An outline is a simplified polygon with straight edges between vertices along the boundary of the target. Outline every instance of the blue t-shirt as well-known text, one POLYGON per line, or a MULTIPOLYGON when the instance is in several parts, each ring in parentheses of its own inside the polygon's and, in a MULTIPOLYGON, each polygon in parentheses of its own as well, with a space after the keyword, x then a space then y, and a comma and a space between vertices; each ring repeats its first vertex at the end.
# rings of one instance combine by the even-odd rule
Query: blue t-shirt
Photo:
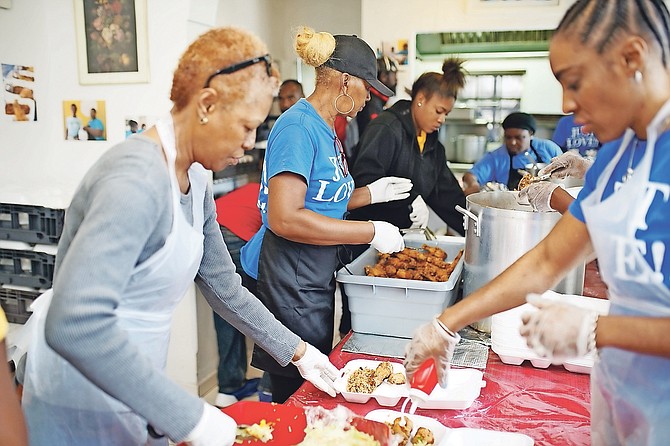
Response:
MULTIPOLYGON (((638 230, 635 235, 636 239, 644 242, 646 251, 644 256, 648 263, 654 270, 657 260, 653 259, 652 241, 662 241, 666 247, 670 247, 670 132, 665 132, 657 140, 653 158, 649 181, 656 184, 658 188, 650 204, 645 221, 649 227, 645 230, 638 230)), ((602 145, 594 163, 587 172, 584 185, 576 200, 569 206, 569 212, 580 221, 585 222, 583 211, 581 205, 582 201, 594 191, 597 182, 605 168, 614 157, 620 146, 622 138, 602 145)), ((603 192, 602 201, 615 193, 615 184, 620 182, 627 170, 634 144, 631 142, 617 164, 603 192)), ((660 266, 664 277, 664 284, 670 288, 670 253, 664 252, 664 260, 660 266)), ((633 169, 640 162, 646 150, 646 141, 639 141, 633 155, 633 169)), ((590 232, 598 229, 589 227, 590 232)))
POLYGON ((277 119, 270 133, 265 157, 258 202, 263 224, 259 230, 241 250, 241 263, 246 273, 256 279, 258 274, 258 264, 263 237, 268 227, 267 207, 268 201, 268 183, 271 178, 281 173, 290 172, 302 176, 307 184, 305 200, 305 208, 325 216, 338 219, 343 218, 355 186, 351 175, 344 176, 345 169, 339 149, 335 142, 334 132, 306 99, 301 99, 277 119))
MULTIPOLYGON (((510 159, 509 152, 504 144, 493 151, 486 154, 477 162, 469 172, 475 176, 480 184, 484 184, 490 181, 507 184, 509 179, 510 159)), ((533 138, 531 144, 540 157, 538 160, 533 151, 529 149, 529 156, 523 153, 513 156, 512 163, 514 169, 524 169, 527 164, 531 164, 533 161, 537 163, 549 163, 553 157, 559 156, 562 152, 559 146, 552 141, 538 138, 533 138)))
MULTIPOLYGON (((102 121, 97 118, 93 119, 92 119, 88 122, 88 126, 94 129, 100 130, 104 130, 104 126, 102 122, 102 121)), ((93 138, 96 140, 104 140, 104 136, 99 136, 93 138)))
POLYGON ((572 150, 579 150, 579 153, 584 156, 588 150, 599 150, 600 142, 592 132, 588 133, 582 133, 582 126, 575 124, 573 115, 568 115, 559 119, 555 130, 551 139, 565 151, 572 150))

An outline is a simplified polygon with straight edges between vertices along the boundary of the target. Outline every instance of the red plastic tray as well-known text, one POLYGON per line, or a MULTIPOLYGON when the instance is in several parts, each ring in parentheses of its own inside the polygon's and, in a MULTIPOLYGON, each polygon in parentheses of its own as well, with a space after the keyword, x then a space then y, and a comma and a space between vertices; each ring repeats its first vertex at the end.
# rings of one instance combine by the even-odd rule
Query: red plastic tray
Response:
MULTIPOLYGON (((296 445, 304 439, 307 423, 303 408, 272 403, 253 401, 241 401, 220 410, 235 420, 238 424, 251 424, 258 423, 262 420, 273 424, 273 439, 265 443, 258 440, 246 440, 238 444, 260 446, 270 445, 283 446, 296 445)), ((389 428, 383 423, 356 416, 352 419, 351 424, 358 430, 368 434, 380 442, 381 446, 386 446, 390 444, 391 433, 389 428)), ((186 443, 181 443, 177 446, 184 446, 186 443)))
POLYGON ((241 401, 221 410, 231 417, 239 424, 251 424, 258 423, 263 419, 268 423, 272 423, 274 427, 273 432, 273 439, 264 444, 258 440, 247 440, 241 443, 244 445, 295 445, 299 443, 303 440, 305 435, 306 421, 304 410, 301 408, 271 403, 252 401, 241 401))

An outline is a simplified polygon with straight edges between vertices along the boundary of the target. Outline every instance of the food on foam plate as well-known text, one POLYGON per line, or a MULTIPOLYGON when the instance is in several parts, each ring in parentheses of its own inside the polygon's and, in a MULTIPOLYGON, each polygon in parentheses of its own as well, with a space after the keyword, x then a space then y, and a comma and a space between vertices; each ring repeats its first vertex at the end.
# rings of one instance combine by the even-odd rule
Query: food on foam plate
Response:
POLYGON ((406 380, 403 373, 393 373, 392 364, 388 361, 383 361, 374 369, 362 366, 352 372, 348 377, 346 389, 347 392, 366 393, 370 394, 385 381, 395 385, 405 384, 406 380))
POLYGON ((461 249, 452 261, 447 261, 447 254, 443 249, 423 244, 420 249, 406 247, 400 252, 389 254, 379 254, 377 263, 373 266, 367 265, 364 269, 367 276, 439 282, 446 282, 455 268, 463 252, 461 249))
POLYGON ((258 440, 264 444, 273 439, 272 430, 273 432, 273 423, 269 423, 263 418, 259 423, 255 423, 250 425, 238 425, 236 436, 235 443, 240 444, 247 440, 251 440, 253 439, 258 440))
POLYGON ((305 408, 305 413, 307 420, 306 434, 304 440, 297 446, 386 446, 391 436, 388 427, 383 423, 367 420, 360 417, 346 407, 339 405, 330 410, 318 406, 305 408))
POLYGON ((431 430, 425 427, 419 427, 416 432, 411 441, 412 445, 421 446, 429 445, 434 444, 435 441, 434 436, 431 430))
POLYGON ((355 359, 350 361, 341 369, 341 373, 334 383, 335 388, 347 402, 363 404, 373 398, 382 406, 389 407, 395 406, 402 398, 407 396, 409 388, 402 363, 396 362, 361 359, 355 359), (392 373, 388 376, 389 368, 392 373))
POLYGON ((355 428, 351 428, 346 430, 342 429, 337 426, 326 426, 319 428, 307 428, 305 439, 298 446, 339 446, 343 445, 356 446, 381 446, 379 442, 370 435, 359 431, 355 428))
POLYGON ((412 432, 414 429, 414 424, 412 420, 406 416, 396 417, 392 422, 385 423, 390 427, 392 434, 396 435, 397 440, 399 445, 416 446, 425 446, 434 444, 435 440, 433 432, 428 428, 421 425, 412 436, 412 432))

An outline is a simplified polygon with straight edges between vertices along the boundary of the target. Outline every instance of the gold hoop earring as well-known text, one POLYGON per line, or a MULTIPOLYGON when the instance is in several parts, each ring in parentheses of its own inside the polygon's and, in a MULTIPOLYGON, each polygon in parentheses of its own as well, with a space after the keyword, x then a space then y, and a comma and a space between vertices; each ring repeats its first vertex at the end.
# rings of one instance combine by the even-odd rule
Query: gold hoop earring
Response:
POLYGON ((207 116, 204 116, 200 118, 199 123, 202 125, 206 125, 209 121, 207 116))
POLYGON ((346 93, 341 93, 335 98, 334 102, 334 106, 336 111, 340 114, 346 115, 350 113, 354 109, 355 105, 355 101, 354 100, 351 96, 346 93), (349 98, 350 101, 351 99, 351 108, 347 111, 346 112, 339 109, 337 104, 339 99, 341 98, 344 97, 349 98))

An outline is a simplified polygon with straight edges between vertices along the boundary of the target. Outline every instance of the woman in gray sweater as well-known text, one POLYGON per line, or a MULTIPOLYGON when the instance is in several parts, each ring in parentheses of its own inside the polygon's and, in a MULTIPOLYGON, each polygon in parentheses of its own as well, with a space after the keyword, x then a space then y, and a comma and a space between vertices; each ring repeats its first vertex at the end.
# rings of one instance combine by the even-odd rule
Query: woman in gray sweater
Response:
POLYGON ((246 32, 229 27, 205 32, 183 54, 174 75, 171 97, 174 107, 156 126, 130 138, 105 153, 83 179, 69 207, 57 256, 53 288, 38 299, 33 324, 35 336, 26 364, 24 404, 32 445, 84 445, 103 444, 126 445, 167 444, 167 439, 192 445, 231 445, 235 438, 236 423, 221 411, 188 393, 164 374, 172 313, 194 279, 213 309, 284 365, 292 362, 306 379, 333 396, 332 380, 338 371, 326 357, 281 324, 255 297, 242 287, 219 230, 207 170, 218 171, 237 162, 254 144, 256 129, 267 116, 279 78, 263 43, 246 32))

